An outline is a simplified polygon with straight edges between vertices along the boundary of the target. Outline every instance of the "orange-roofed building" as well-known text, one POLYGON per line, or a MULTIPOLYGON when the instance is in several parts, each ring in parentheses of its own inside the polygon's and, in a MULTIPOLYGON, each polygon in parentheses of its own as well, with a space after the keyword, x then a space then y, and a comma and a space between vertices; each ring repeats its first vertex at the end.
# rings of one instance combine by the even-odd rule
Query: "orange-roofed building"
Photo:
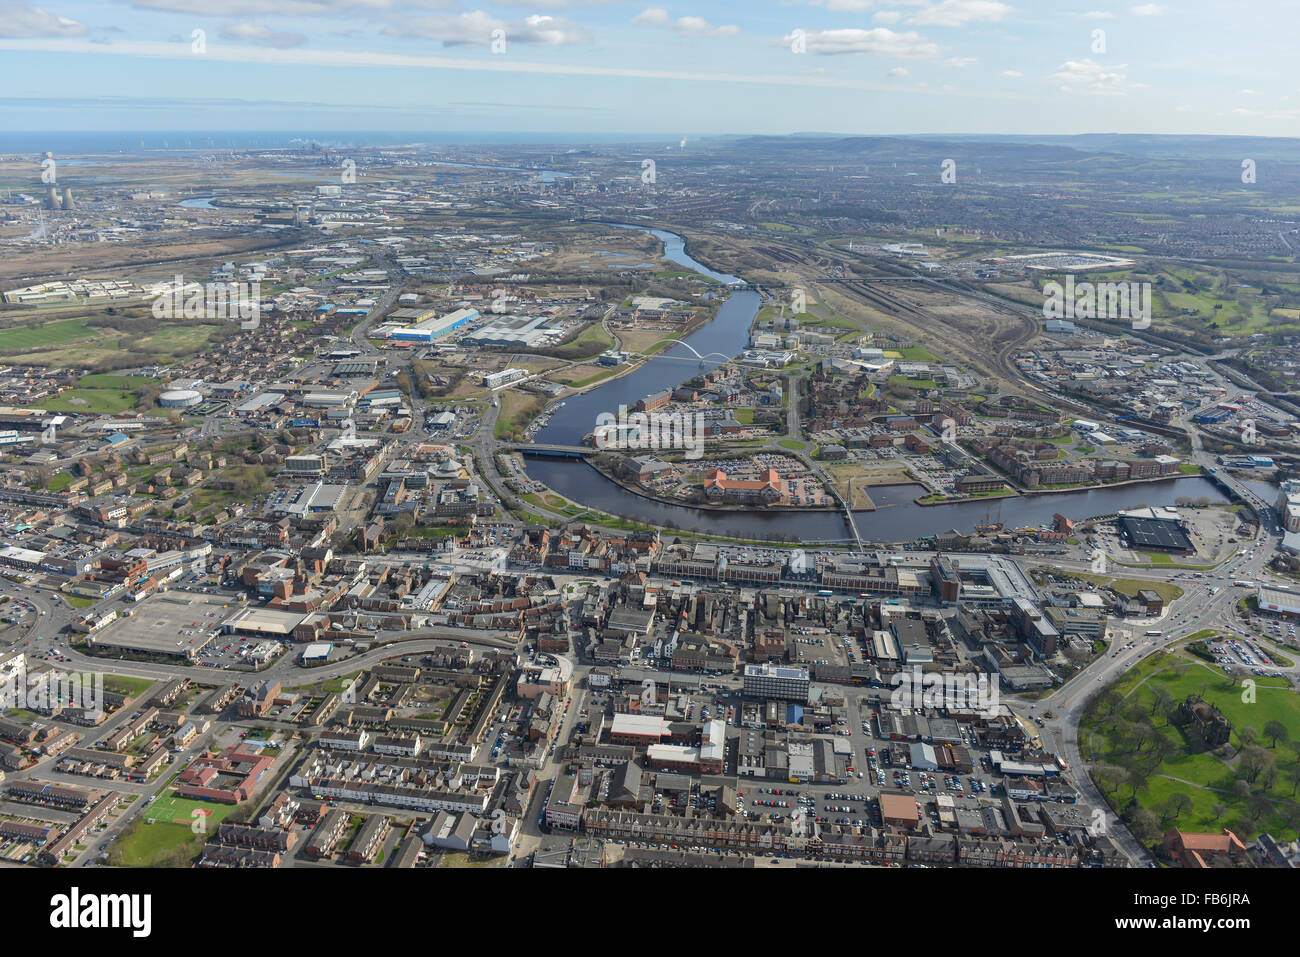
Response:
POLYGON ((762 471, 758 480, 739 480, 729 479, 724 471, 715 468, 708 471, 704 487, 705 495, 711 502, 772 504, 780 501, 785 493, 785 483, 774 468, 762 471))
POLYGON ((920 811, 914 797, 910 794, 880 793, 879 800, 883 824, 887 827, 899 827, 907 829, 915 828, 920 820, 920 811))
POLYGON ((1179 866, 1191 868, 1203 868, 1229 866, 1241 860, 1246 851, 1245 844, 1230 830, 1225 828, 1221 834, 1183 832, 1172 828, 1164 834, 1164 846, 1171 859, 1179 866))

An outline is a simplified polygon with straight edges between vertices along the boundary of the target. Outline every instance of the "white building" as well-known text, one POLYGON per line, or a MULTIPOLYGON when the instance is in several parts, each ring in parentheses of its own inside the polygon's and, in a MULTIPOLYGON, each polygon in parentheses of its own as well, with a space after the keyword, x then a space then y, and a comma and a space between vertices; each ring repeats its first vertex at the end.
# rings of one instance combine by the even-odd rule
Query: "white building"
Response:
POLYGON ((1260 585, 1257 590, 1257 600, 1260 610, 1289 616, 1300 616, 1300 593, 1287 590, 1270 585, 1260 585))
POLYGON ((1300 480, 1294 479, 1288 479, 1281 483, 1279 496, 1276 507, 1281 517, 1286 530, 1290 532, 1300 532, 1300 480))

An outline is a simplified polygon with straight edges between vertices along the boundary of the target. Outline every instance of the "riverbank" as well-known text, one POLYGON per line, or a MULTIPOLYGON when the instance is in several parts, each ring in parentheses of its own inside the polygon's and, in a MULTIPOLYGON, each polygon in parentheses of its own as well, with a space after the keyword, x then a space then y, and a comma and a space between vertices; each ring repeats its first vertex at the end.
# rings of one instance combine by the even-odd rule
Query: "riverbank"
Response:
POLYGON ((725 285, 735 282, 742 283, 747 281, 709 266, 695 257, 691 251, 689 238, 683 233, 678 231, 684 227, 670 225, 660 226, 644 224, 617 223, 605 221, 598 221, 601 225, 649 232, 664 243, 663 257, 692 269, 707 277, 725 285), (659 233, 671 235, 681 242, 682 255, 690 262, 673 259, 669 252, 668 243, 659 233))
POLYGON ((753 513, 758 514, 820 512, 842 512, 841 506, 836 505, 800 506, 777 505, 755 508, 742 504, 721 504, 706 502, 689 502, 658 495, 640 486, 630 483, 627 479, 591 460, 585 460, 593 469, 612 483, 633 494, 648 500, 671 506, 684 507, 722 513, 753 513))
MULTIPOLYGON (((877 507, 875 511, 853 510, 855 524, 864 541, 881 542, 913 541, 952 530, 971 531, 975 525, 1003 521, 1022 527, 1048 526, 1058 512, 1078 521, 1142 505, 1173 506, 1179 497, 1205 498, 1216 504, 1225 500, 1213 485, 1201 477, 1188 476, 1189 481, 1148 481, 1139 486, 1108 487, 942 503, 946 508, 920 506, 914 501, 919 490, 914 486, 879 486, 872 489, 877 507), (1014 502, 1007 514, 1001 511, 1006 497, 1014 502)), ((530 457, 528 468, 530 478, 587 507, 645 524, 670 529, 724 527, 716 530, 724 537, 777 541, 840 542, 849 537, 844 512, 830 509, 756 510, 742 507, 710 508, 652 496, 615 480, 586 460, 530 457)))
MULTIPOLYGON (((913 501, 925 493, 925 486, 874 486, 871 493, 875 510, 851 509, 854 525, 863 542, 911 542, 951 531, 1002 521, 1002 501, 1012 498, 1014 514, 1004 520, 1026 527, 1047 526, 1059 512, 1077 521, 1140 505, 1165 506, 1182 496, 1204 497, 1213 502, 1224 502, 1223 493, 1203 476, 1172 476, 1142 481, 1141 497, 1125 484, 1067 490, 1043 489, 1028 493, 942 502, 943 510, 913 501), (1193 480, 1174 483, 1173 477, 1193 480)), ((830 507, 756 510, 743 506, 714 506, 680 503, 630 488, 583 460, 530 457, 526 466, 529 477, 571 501, 596 511, 667 530, 707 528, 724 538, 755 541, 837 543, 854 540, 845 512, 830 507)), ((763 299, 754 290, 734 290, 711 321, 692 334, 686 348, 675 346, 626 375, 603 380, 600 386, 572 399, 536 437, 538 444, 575 445, 595 427, 596 415, 678 385, 698 372, 722 364, 703 355, 735 356, 744 348, 763 299)), ((666 242, 664 258, 705 274, 713 272, 684 254, 685 239, 651 227, 622 225, 651 232, 666 242)))
POLYGON ((914 500, 916 504, 922 507, 928 507, 975 502, 988 502, 1012 498, 1030 497, 1041 495, 1060 495, 1166 482, 1184 479, 1204 478, 1200 473, 1161 476, 1124 480, 1119 482, 1032 489, 1010 489, 1004 493, 982 496, 947 497, 934 501, 926 501, 924 496, 914 500))
MULTIPOLYGON (((565 386, 566 391, 554 396, 555 400, 565 400, 599 388, 623 378, 636 372, 663 353, 671 349, 672 345, 666 345, 652 354, 644 355, 636 362, 627 363, 626 367, 601 377, 582 386, 565 386)), ((700 319, 684 328, 676 339, 665 335, 664 342, 668 343, 681 341, 696 331, 709 325, 717 315, 716 309, 707 319, 700 319)), ((606 328, 618 347, 620 343, 616 330, 606 328)), ((544 358, 554 358, 552 355, 544 358)), ((610 410, 613 414, 617 410, 610 410)))

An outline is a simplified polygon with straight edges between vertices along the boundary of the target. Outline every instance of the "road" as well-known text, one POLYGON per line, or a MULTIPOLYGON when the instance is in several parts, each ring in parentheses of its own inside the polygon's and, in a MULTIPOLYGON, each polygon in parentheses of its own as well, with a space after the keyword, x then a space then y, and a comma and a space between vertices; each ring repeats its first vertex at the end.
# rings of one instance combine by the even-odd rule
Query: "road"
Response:
MULTIPOLYGON (((1233 585, 1233 580, 1268 581, 1265 566, 1274 554, 1278 539, 1262 529, 1254 541, 1243 546, 1249 555, 1233 554, 1212 572, 1126 568, 1115 572, 1129 579, 1175 582, 1185 592, 1157 619, 1126 619, 1123 628, 1109 628, 1115 637, 1110 650, 1077 673, 1069 682, 1037 702, 1019 702, 1021 711, 1037 718, 1050 711, 1054 717, 1042 721, 1045 746, 1063 755, 1072 770, 1067 776, 1079 789, 1085 802, 1098 809, 1108 806, 1087 772, 1079 741, 1079 724, 1091 699, 1146 657, 1182 642, 1197 632, 1212 630, 1246 636, 1251 633, 1237 614, 1237 604, 1244 592, 1233 585), (1159 635, 1147 636, 1146 631, 1160 631, 1159 635)), ((1150 855, 1120 821, 1108 817, 1109 832, 1133 862, 1153 863, 1150 855)), ((1089 571, 1088 563, 1055 560, 1036 564, 1051 564, 1066 570, 1089 571)), ((1300 664, 1288 667, 1272 666, 1272 670, 1282 671, 1294 682, 1300 680, 1300 664)))

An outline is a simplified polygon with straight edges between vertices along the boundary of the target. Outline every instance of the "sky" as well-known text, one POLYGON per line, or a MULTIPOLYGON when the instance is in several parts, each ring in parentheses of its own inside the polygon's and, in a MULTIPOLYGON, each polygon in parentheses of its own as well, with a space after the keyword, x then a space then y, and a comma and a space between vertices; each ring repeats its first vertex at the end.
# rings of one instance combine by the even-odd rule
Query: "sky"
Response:
POLYGON ((1300 0, 1169 0, 1159 3, 1053 0, 719 0, 477 0, 39 0, 0 0, 0 131, 458 131, 581 132, 691 138, 714 134, 973 134, 1174 133, 1292 136, 1300 129, 1300 76, 1294 69, 1300 0))

